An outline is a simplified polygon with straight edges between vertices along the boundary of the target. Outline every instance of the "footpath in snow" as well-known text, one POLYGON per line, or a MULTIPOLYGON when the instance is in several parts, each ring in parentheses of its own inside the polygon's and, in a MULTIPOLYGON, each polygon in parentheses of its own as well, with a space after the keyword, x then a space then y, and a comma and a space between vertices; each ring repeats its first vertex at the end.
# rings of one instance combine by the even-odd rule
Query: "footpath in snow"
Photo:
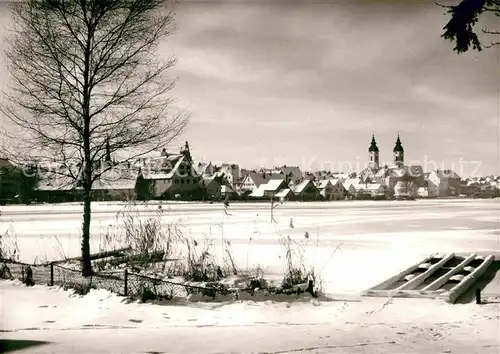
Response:
POLYGON ((24 348, 15 353, 286 353, 500 353, 500 302, 485 304, 450 305, 440 301, 424 299, 353 298, 329 302, 261 302, 237 301, 228 303, 154 304, 143 304, 132 302, 103 290, 93 290, 83 297, 61 289, 42 286, 27 287, 17 281, 0 281, 1 328, 3 344, 25 341, 40 341, 45 343, 24 348))

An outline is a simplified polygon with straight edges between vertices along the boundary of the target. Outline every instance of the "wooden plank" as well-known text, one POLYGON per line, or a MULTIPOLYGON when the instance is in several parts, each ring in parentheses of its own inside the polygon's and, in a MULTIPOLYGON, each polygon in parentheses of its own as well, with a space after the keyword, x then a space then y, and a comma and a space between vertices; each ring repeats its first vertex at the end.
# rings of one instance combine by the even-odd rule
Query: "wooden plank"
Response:
POLYGON ((423 273, 417 276, 411 280, 404 284, 395 290, 413 290, 413 289, 424 281, 434 273, 439 268, 455 256, 455 254, 454 253, 450 253, 445 257, 435 264, 433 265, 423 273))
POLYGON ((381 290, 385 289, 388 285, 392 284, 398 281, 402 278, 411 273, 418 268, 420 264, 427 262, 434 258, 438 254, 434 254, 430 256, 429 256, 410 267, 400 272, 394 276, 386 280, 371 288, 369 289, 372 290, 381 290))
POLYGON ((446 301, 450 303, 454 303, 458 298, 461 295, 468 289, 482 276, 493 262, 495 257, 493 255, 489 255, 480 266, 476 268, 473 272, 466 276, 465 279, 460 282, 447 292, 446 297, 446 301))
POLYGON ((450 277, 458 273, 477 256, 473 253, 463 260, 460 264, 453 268, 447 273, 442 276, 421 290, 425 291, 429 291, 438 289, 448 281, 450 277))
MULTIPOLYGON (((98 259, 112 256, 117 257, 123 256, 123 252, 131 250, 131 247, 125 247, 127 248, 116 249, 118 250, 106 251, 97 253, 90 255, 90 260, 94 260, 98 259)), ((59 264, 68 262, 69 261, 80 260, 83 258, 80 256, 76 257, 68 258, 67 259, 54 261, 51 263, 55 264, 59 264)))

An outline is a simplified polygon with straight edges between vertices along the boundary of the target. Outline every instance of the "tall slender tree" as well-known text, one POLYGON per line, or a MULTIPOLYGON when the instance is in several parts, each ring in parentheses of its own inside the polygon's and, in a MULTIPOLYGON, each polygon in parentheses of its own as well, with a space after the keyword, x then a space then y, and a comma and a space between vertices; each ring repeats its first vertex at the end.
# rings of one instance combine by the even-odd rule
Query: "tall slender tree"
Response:
POLYGON ((189 115, 173 106, 169 93, 177 80, 164 75, 175 63, 175 58, 164 58, 156 51, 160 41, 174 32, 174 8, 162 0, 23 0, 11 4, 13 19, 13 33, 8 39, 6 53, 12 84, 7 92, 8 104, 0 108, 11 124, 3 124, 3 135, 9 138, 4 148, 12 159, 49 163, 50 170, 80 184, 83 190, 82 272, 85 277, 93 273, 90 258, 91 190, 93 185, 112 164, 98 164, 112 152, 119 162, 126 162, 165 146, 182 133, 188 121, 189 115))

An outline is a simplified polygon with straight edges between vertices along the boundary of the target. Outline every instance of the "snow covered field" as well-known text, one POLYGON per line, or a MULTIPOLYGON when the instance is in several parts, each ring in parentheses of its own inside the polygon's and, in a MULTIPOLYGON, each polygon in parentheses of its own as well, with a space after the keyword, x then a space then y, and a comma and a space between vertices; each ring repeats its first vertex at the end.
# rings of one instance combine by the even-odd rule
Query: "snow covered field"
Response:
MULTIPOLYGON (((437 300, 415 299, 360 298, 355 294, 372 286, 434 252, 500 253, 500 212, 498 200, 451 201, 298 203, 285 203, 273 211, 278 225, 270 224, 269 204, 232 204, 226 216, 220 204, 181 204, 163 205, 166 219, 183 223, 184 231, 196 239, 213 238, 215 253, 222 238, 230 240, 238 268, 245 269, 260 265, 267 276, 280 277, 283 266, 283 253, 278 243, 278 234, 303 243, 307 260, 322 276, 326 292, 335 296, 337 302, 262 302, 236 301, 228 303, 193 303, 189 305, 130 303, 106 291, 96 290, 81 298, 59 289, 39 286, 31 288, 9 281, 0 281, 2 339, 43 341, 49 344, 27 348, 18 353, 319 353, 496 353, 500 351, 500 295, 485 305, 450 305, 437 300), (289 227, 291 218, 295 228, 289 227)), ((36 257, 58 258, 61 247, 67 256, 78 255, 81 205, 7 206, 1 208, 0 231, 9 227, 16 232, 22 260, 30 262, 36 257)), ((91 247, 96 251, 103 234, 110 224, 116 223, 116 214, 125 207, 118 204, 94 204, 91 247)), ((143 219, 156 213, 157 205, 137 206, 143 219)))
POLYGON ((29 288, 12 281, 0 281, 2 340, 45 341, 45 345, 29 347, 16 353, 197 353, 202 354, 219 353, 309 353, 372 353, 376 354, 403 353, 424 353, 497 354, 499 350, 499 303, 483 305, 450 305, 435 300, 365 298, 361 301, 354 299, 326 302, 289 303, 237 302, 225 304, 193 304, 186 306, 127 303, 121 298, 102 290, 93 290, 83 298, 60 289, 37 286, 29 288))
MULTIPOLYGON (((199 242, 213 242, 212 253, 222 253, 222 239, 230 241, 234 257, 239 269, 250 270, 258 266, 263 269, 266 277, 282 277, 284 253, 278 242, 279 235, 287 237, 301 244, 306 253, 305 258, 308 265, 313 266, 323 279, 325 291, 330 294, 362 291, 435 252, 500 253, 500 209, 498 200, 441 200, 443 201, 372 202, 284 203, 274 210, 275 224, 270 222, 269 203, 231 204, 226 215, 222 204, 162 203, 163 219, 183 225, 183 232, 199 242), (290 228, 291 218, 295 228, 290 228)), ((59 259, 62 253, 67 256, 79 256, 80 250, 81 204, 63 204, 58 205, 10 206, 1 207, 0 231, 11 228, 16 235, 22 261, 31 262, 36 258, 59 259)), ((124 220, 116 215, 127 208, 123 203, 93 203, 92 233, 91 248, 97 252, 107 229, 113 232, 124 220)), ((156 215, 159 204, 137 205, 131 210, 142 219, 156 215)))

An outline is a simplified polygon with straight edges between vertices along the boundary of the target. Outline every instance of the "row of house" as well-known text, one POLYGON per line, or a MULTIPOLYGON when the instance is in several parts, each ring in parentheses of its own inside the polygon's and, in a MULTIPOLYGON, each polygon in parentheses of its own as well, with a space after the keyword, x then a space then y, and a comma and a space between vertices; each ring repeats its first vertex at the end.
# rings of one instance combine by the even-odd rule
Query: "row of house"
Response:
MULTIPOLYGON (((357 199, 405 199, 443 197, 494 197, 499 195, 500 180, 493 176, 480 179, 463 179, 454 171, 437 169, 425 174, 421 166, 404 166, 404 151, 399 135, 394 150, 394 164, 379 166, 379 151, 374 135, 369 148, 369 165, 359 173, 333 173, 329 171, 304 172, 297 166, 285 166, 249 171, 241 168, 236 164, 224 164, 217 166, 210 163, 194 163, 188 143, 177 153, 168 153, 166 149, 124 164, 113 164, 96 179, 92 188, 93 198, 98 200, 165 199, 173 199, 214 200, 226 198, 233 199, 263 199, 272 198, 284 200, 334 200, 357 199)), ((71 201, 80 199, 83 191, 82 186, 75 178, 69 178, 62 167, 61 170, 50 170, 37 176, 36 183, 31 186, 33 194, 26 198, 41 201, 71 201)), ((26 181, 21 185, 20 171, 5 159, 0 159, 0 199, 12 200, 29 194, 23 191, 30 189, 26 181)))
MULTIPOLYGON (((92 188, 92 195, 94 200, 174 199, 178 198, 198 200, 224 198, 230 198, 237 195, 227 180, 217 176, 205 176, 196 171, 190 152, 189 145, 186 141, 185 147, 177 154, 168 153, 165 148, 158 154, 154 153, 150 155, 125 164, 118 164, 106 169, 94 182, 92 188)), ((56 171, 51 171, 41 177, 36 190, 36 194, 39 200, 56 201, 78 200, 81 196, 83 189, 74 179, 56 171)))

